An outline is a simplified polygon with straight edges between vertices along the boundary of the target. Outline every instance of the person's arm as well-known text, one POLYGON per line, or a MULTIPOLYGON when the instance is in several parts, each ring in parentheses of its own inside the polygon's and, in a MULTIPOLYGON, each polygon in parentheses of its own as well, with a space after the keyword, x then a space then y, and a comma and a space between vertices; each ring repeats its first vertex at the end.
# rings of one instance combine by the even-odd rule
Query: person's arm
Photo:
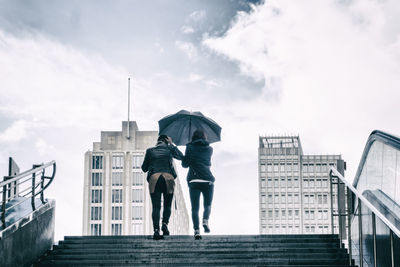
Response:
POLYGON ((168 147, 169 147, 172 154, 172 155, 175 159, 182 160, 184 156, 182 152, 178 149, 178 147, 174 145, 171 138, 169 136, 167 140, 169 142, 168 147))
POLYGON ((141 168, 143 172, 147 172, 149 168, 150 160, 149 149, 147 149, 145 155, 145 157, 142 164, 141 168))
POLYGON ((182 167, 186 168, 189 167, 190 163, 190 148, 189 150, 187 145, 186 147, 185 154, 182 160, 182 167))

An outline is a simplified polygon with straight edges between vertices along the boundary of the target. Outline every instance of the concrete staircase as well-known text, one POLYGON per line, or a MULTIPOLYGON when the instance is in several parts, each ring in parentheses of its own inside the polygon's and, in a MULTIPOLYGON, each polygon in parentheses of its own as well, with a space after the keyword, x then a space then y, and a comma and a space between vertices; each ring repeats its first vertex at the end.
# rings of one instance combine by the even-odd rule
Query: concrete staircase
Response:
POLYGON ((349 256, 346 249, 341 249, 337 235, 256 235, 244 236, 203 236, 203 240, 196 240, 191 236, 168 236, 164 240, 154 241, 151 236, 68 236, 39 259, 33 266, 140 266, 159 265, 182 266, 213 266, 217 265, 238 266, 349 266, 349 256))

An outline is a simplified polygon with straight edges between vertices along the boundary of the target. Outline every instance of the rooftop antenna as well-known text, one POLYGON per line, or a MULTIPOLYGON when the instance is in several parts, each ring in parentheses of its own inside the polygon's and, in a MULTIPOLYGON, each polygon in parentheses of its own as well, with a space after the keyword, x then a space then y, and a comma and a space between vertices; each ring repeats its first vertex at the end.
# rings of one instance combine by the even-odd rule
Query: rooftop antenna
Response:
POLYGON ((128 113, 127 130, 127 139, 130 139, 130 77, 128 77, 128 113))

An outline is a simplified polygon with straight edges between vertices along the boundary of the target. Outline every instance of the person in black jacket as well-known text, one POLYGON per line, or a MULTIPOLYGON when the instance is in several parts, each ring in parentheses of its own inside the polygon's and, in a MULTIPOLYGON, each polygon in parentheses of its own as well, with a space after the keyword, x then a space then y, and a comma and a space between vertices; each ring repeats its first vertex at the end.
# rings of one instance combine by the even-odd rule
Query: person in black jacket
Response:
POLYGON ((194 228, 194 233, 195 239, 201 239, 199 224, 199 210, 200 194, 203 195, 204 210, 202 223, 204 228, 204 232, 209 233, 210 229, 208 223, 209 217, 210 215, 214 189, 214 183, 215 179, 210 169, 213 150, 207 141, 205 133, 201 130, 197 130, 193 133, 192 142, 187 144, 185 155, 182 161, 182 166, 186 168, 189 167, 187 178, 192 209, 192 220, 194 228))
POLYGON ((173 164, 173 158, 180 160, 182 160, 183 156, 182 152, 177 147, 173 145, 171 138, 165 135, 159 135, 156 146, 148 149, 147 148, 142 167, 143 172, 148 172, 147 177, 152 204, 152 216, 154 232, 153 238, 154 240, 163 239, 165 235, 169 235, 168 224, 171 213, 171 207, 175 184, 174 180, 177 176, 173 164), (161 193, 163 196, 163 210, 162 227, 163 235, 160 235, 160 225, 161 193))

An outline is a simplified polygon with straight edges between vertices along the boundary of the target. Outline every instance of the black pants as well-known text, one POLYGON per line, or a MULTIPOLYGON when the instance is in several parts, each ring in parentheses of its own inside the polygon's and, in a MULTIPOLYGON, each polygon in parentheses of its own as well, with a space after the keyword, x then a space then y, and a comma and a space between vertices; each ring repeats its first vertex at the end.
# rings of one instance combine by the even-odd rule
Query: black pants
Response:
POLYGON ((199 229, 199 214, 200 198, 200 194, 204 195, 203 196, 203 202, 204 206, 203 219, 208 220, 211 212, 211 207, 213 196, 214 189, 214 185, 209 183, 201 182, 194 182, 189 184, 189 190, 192 209, 192 220, 194 229, 197 230, 199 229))
POLYGON ((168 224, 171 213, 171 207, 173 196, 173 194, 167 194, 167 188, 165 180, 163 176, 161 175, 158 180, 156 184, 154 193, 150 193, 152 204, 152 214, 153 226, 154 230, 159 230, 160 228, 159 222, 160 222, 161 199, 161 195, 163 195, 163 215, 162 222, 168 224))

